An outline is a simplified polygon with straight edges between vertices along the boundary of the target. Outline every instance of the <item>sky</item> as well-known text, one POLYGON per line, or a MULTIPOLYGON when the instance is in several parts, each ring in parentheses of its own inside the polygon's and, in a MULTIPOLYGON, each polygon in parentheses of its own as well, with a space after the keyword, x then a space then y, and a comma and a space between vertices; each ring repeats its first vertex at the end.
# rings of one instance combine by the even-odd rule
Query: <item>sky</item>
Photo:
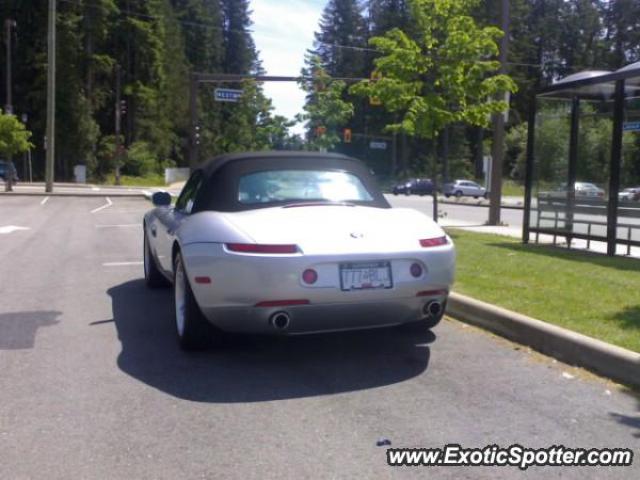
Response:
MULTIPOLYGON (((305 51, 313 46, 314 33, 317 29, 322 11, 327 0, 251 0, 253 27, 253 37, 260 54, 262 65, 268 75, 297 76, 303 66, 305 51)), ((295 83, 283 83, 267 82, 264 86, 265 94, 272 99, 276 114, 292 119, 296 114, 301 112, 304 101, 304 94, 295 83)), ((302 133, 304 126, 298 125, 291 130, 296 133, 302 133)))

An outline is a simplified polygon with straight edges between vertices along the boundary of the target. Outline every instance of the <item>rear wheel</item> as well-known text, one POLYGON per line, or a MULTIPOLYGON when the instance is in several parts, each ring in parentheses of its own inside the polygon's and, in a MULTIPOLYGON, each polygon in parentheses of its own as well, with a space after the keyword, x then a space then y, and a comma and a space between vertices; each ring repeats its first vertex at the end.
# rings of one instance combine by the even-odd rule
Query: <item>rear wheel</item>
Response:
POLYGON ((169 283, 159 270, 154 257, 151 251, 145 227, 143 247, 144 271, 146 285, 151 288, 157 288, 169 286, 169 283))
POLYGON ((459 190, 455 192, 455 196, 458 198, 462 197, 463 193, 463 192, 459 190))
POLYGON ((214 328, 207 320, 202 313, 197 303, 190 286, 181 254, 177 253, 174 263, 174 285, 175 319, 176 331, 180 347, 184 350, 190 351, 206 349, 212 345, 214 338, 214 328))

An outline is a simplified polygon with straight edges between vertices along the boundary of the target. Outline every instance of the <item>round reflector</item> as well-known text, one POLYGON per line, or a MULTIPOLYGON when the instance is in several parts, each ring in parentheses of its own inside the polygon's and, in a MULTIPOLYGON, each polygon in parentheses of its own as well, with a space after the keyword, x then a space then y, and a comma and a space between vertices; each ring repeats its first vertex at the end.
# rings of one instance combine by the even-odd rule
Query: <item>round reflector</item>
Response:
POLYGON ((420 277, 423 273, 423 269, 421 265, 417 263, 413 263, 410 268, 411 275, 416 278, 420 277))
POLYGON ((308 269, 304 271, 302 276, 303 280, 306 284, 313 284, 317 281, 318 277, 318 275, 316 271, 312 269, 308 269))

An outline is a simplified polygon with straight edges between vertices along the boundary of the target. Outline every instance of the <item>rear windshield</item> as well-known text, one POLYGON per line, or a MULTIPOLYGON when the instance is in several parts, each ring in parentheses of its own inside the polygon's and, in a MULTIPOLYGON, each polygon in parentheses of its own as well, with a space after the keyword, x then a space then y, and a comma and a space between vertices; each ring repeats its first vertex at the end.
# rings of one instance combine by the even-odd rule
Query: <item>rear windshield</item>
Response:
POLYGON ((364 202, 373 202, 373 197, 358 177, 350 173, 342 171, 308 170, 288 170, 273 170, 251 173, 240 177, 238 186, 237 199, 240 204, 251 205, 295 201, 364 202))

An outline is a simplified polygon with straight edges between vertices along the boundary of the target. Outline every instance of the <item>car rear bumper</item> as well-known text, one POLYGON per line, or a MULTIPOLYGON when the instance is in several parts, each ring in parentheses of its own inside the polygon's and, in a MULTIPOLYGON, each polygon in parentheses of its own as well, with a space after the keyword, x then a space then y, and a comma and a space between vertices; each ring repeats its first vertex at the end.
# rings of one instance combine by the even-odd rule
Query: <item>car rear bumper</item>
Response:
POLYGON ((318 304, 272 307, 246 307, 226 308, 206 307, 202 309, 203 313, 212 324, 226 332, 265 334, 298 335, 324 332, 379 328, 414 322, 426 317, 423 307, 431 301, 438 301, 444 306, 446 302, 447 294, 429 297, 396 299, 392 301, 352 303, 318 304), (274 322, 275 315, 285 313, 289 321, 286 327, 280 328, 274 322))
POLYGON ((455 255, 453 244, 412 252, 385 253, 354 255, 331 255, 263 257, 230 254, 219 244, 198 244, 183 246, 183 255, 190 283, 198 304, 206 317, 219 328, 232 332, 281 333, 293 334, 380 327, 411 322, 424 318, 423 307, 431 301, 445 302, 454 275, 455 255), (393 286, 389 288, 345 291, 341 289, 338 270, 341 263, 359 261, 388 261, 392 267, 393 286), (285 312, 291 319, 286 332, 279 332, 270 325, 270 319, 276 312, 285 312), (305 285, 300 275, 306 268, 314 268, 318 273, 318 282, 313 285, 305 285), (409 272, 411 265, 418 261, 424 268, 423 275, 414 279, 409 272), (197 283, 196 277, 207 277, 207 283, 197 283))

